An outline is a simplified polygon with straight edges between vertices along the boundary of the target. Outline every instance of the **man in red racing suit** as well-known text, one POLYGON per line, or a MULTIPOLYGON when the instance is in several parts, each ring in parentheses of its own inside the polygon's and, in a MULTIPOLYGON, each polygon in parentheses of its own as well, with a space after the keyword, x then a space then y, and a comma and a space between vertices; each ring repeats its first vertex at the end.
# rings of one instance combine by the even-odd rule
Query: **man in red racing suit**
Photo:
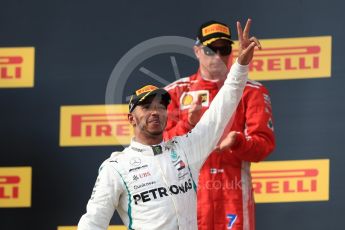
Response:
MULTIPOLYGON (((271 102, 267 89, 260 83, 248 80, 242 98, 233 117, 223 135, 224 142, 220 141, 220 147, 211 154, 204 164, 200 172, 197 197, 198 201, 198 230, 221 230, 225 229, 248 230, 255 230, 255 210, 250 171, 250 162, 258 162, 266 158, 273 150, 275 146, 273 127, 271 102)), ((201 26, 196 45, 194 49, 200 64, 198 72, 191 76, 176 81, 165 88, 169 93, 172 99, 168 109, 169 118, 164 136, 166 140, 186 133, 192 129, 201 116, 205 112, 223 84, 227 71, 219 71, 219 77, 208 77, 212 71, 212 67, 204 69, 209 63, 203 58, 221 58, 228 67, 230 54, 222 46, 231 44, 223 33, 226 25, 215 21, 210 21, 201 26), (212 38, 208 37, 213 41, 209 44, 205 43, 202 34, 204 28, 211 28, 214 24, 213 31, 219 29, 212 38), (197 106, 200 113, 194 111, 197 106), (198 114, 193 120, 193 113, 198 114), (217 54, 207 53, 213 51, 217 54), (205 50, 208 46, 211 50, 205 50), (218 46, 212 48, 214 44, 218 46)))

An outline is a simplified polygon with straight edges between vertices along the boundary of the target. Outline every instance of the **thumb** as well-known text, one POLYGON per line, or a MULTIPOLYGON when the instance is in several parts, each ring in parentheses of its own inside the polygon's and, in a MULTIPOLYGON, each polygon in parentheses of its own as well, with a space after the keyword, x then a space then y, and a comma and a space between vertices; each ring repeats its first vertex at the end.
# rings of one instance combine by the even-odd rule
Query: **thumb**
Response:
POLYGON ((237 132, 233 131, 231 131, 222 141, 219 145, 219 150, 221 151, 229 149, 234 145, 236 140, 237 132))
POLYGON ((195 103, 197 105, 201 105, 202 103, 202 96, 200 95, 199 94, 195 103))

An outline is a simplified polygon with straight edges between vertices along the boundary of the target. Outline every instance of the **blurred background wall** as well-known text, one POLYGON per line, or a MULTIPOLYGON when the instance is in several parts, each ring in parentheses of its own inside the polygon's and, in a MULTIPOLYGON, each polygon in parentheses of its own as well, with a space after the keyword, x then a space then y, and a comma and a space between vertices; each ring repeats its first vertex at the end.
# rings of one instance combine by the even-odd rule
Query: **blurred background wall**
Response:
MULTIPOLYGON (((265 63, 261 74, 253 69, 251 77, 262 81, 269 90, 271 95, 277 144, 276 151, 266 160, 270 162, 283 161, 282 170, 302 170, 297 179, 293 177, 276 179, 270 185, 267 178, 258 182, 265 186, 265 198, 259 198, 257 206, 257 229, 285 230, 290 229, 342 229, 342 215, 345 211, 344 182, 345 169, 342 165, 345 160, 345 122, 344 63, 345 39, 344 2, 339 0, 323 1, 319 0, 207 1, 119 1, 45 1, 41 0, 29 1, 14 0, 1 2, 0 11, 0 230, 39 229, 56 229, 60 226, 76 226, 84 211, 97 176, 98 167, 113 151, 122 150, 130 135, 130 131, 124 120, 112 125, 112 135, 108 137, 102 127, 97 134, 97 125, 102 125, 106 116, 97 121, 86 124, 87 115, 103 114, 107 85, 117 64, 131 50, 146 40, 162 36, 178 36, 195 39, 198 26, 205 21, 212 19, 226 22, 232 29, 233 38, 237 40, 235 24, 238 19, 243 25, 248 17, 253 19, 252 34, 263 40, 272 52, 257 58, 265 63), (306 160, 305 168, 290 160, 306 160), (308 178, 309 169, 317 173, 308 178), (275 193, 281 196, 275 200, 275 193), (114 135, 119 137, 115 142, 114 135)), ((126 96, 134 89, 143 84, 152 83, 161 86, 176 79, 174 65, 176 61, 180 77, 187 76, 197 70, 197 60, 181 52, 163 49, 158 53, 126 66, 121 86, 124 93, 121 98, 114 99, 116 104, 125 104, 126 96)), ((121 221, 116 214, 110 224, 121 225, 121 221)), ((124 115, 123 106, 112 108, 116 113, 124 115)), ((133 59, 142 54, 138 50, 133 59)))

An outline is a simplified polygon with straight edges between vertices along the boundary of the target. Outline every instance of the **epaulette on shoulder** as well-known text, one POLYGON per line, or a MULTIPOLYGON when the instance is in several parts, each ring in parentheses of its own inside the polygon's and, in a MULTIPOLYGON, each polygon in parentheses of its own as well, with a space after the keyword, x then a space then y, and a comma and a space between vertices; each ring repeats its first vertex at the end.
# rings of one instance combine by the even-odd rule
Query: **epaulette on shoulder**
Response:
POLYGON ((260 87, 263 85, 261 83, 253 80, 248 79, 246 85, 247 86, 256 87, 260 87))
POLYGON ((174 82, 173 82, 165 87, 165 90, 169 91, 170 90, 177 87, 181 86, 185 86, 190 84, 191 80, 190 81, 190 77, 185 77, 183 78, 182 78, 174 82))
POLYGON ((124 152, 122 151, 120 152, 112 152, 111 157, 110 155, 110 159, 116 157, 117 157, 124 154, 124 152))
POLYGON ((176 142, 174 137, 173 139, 171 139, 165 142, 166 147, 171 148, 173 147, 176 142))

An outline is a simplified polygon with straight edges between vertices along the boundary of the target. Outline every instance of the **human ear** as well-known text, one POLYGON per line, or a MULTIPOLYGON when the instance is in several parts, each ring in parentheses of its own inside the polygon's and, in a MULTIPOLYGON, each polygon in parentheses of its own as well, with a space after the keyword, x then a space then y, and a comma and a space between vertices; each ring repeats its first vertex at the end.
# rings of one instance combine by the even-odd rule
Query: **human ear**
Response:
POLYGON ((200 47, 196 46, 193 47, 195 55, 197 58, 198 59, 199 59, 200 53, 200 47))
POLYGON ((129 113, 128 115, 128 119, 129 123, 133 126, 135 125, 135 120, 133 114, 129 113))

